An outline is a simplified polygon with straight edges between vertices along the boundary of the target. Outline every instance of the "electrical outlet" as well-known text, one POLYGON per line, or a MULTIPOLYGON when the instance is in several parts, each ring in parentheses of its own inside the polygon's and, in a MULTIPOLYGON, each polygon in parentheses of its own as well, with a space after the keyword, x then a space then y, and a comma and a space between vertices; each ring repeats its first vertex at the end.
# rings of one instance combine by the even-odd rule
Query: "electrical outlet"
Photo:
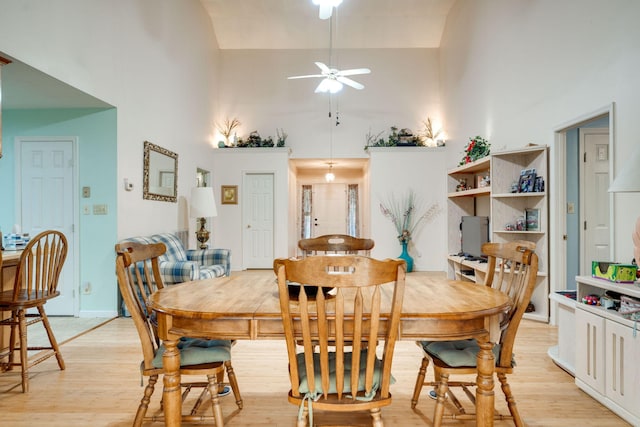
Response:
POLYGON ((91 283, 89 282, 85 282, 82 288, 82 294, 87 295, 91 294, 91 283))
POLYGON ((83 205, 83 214, 85 215, 89 215, 91 212, 91 206, 89 205, 83 205))
POLYGON ((108 210, 106 204, 96 204, 94 205, 93 206, 93 214, 96 215, 106 215, 108 210))

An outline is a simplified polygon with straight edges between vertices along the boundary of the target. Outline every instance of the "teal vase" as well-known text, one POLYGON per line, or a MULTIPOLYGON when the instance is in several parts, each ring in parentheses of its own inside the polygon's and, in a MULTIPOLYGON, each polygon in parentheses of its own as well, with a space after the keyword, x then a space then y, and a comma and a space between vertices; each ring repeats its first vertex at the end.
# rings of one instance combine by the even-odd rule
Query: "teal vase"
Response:
POLYGON ((408 272, 412 272, 413 268, 413 263, 414 263, 413 259, 409 254, 407 248, 408 243, 406 242, 401 242, 402 246, 402 253, 397 257, 406 261, 407 267, 406 271, 408 272))

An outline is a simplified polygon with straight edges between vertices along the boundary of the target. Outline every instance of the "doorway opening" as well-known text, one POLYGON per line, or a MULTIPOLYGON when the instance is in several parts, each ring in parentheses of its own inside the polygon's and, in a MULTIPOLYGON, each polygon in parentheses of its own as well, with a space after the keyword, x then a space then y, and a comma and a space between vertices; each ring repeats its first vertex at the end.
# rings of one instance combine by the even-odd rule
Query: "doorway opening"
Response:
MULTIPOLYGON (((575 275, 590 274, 591 261, 601 258, 611 259, 612 253, 613 224, 611 220, 613 207, 612 196, 607 192, 610 181, 610 173, 613 169, 614 137, 614 103, 598 110, 573 119, 555 128, 554 167, 557 194, 552 199, 552 210, 556 218, 552 222, 551 265, 552 277, 557 278, 551 286, 551 292, 564 289, 575 290, 575 275)), ((556 323, 552 315, 551 324, 556 323)))

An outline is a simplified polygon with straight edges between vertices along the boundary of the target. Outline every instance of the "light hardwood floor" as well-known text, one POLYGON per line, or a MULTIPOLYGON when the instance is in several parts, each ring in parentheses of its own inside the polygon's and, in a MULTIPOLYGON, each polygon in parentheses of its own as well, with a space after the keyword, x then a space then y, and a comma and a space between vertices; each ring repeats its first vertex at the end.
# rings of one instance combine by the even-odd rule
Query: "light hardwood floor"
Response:
MULTIPOLYGON (((30 426, 92 427, 97 426, 123 427, 130 426, 143 391, 138 369, 141 358, 139 341, 131 320, 127 318, 118 318, 62 345, 67 370, 59 371, 54 359, 44 362, 32 371, 29 394, 21 394, 18 373, 0 373, 0 425, 13 427, 30 426)), ((517 367, 510 380, 521 413, 528 426, 629 426, 625 422, 574 386, 573 378, 555 365, 546 354, 548 347, 556 343, 556 328, 544 324, 524 320, 516 344, 517 367)), ((298 409, 286 401, 288 387, 286 349, 283 341, 240 341, 233 349, 233 363, 244 400, 244 410, 238 411, 231 397, 222 398, 226 426, 294 426, 298 409)), ((433 403, 424 390, 416 411, 410 409, 410 400, 422 353, 414 343, 400 341, 394 359, 393 374, 397 381, 392 387, 394 399, 392 406, 383 409, 383 418, 387 427, 431 426, 433 403)), ((367 415, 346 418, 317 412, 314 417, 317 424, 370 425, 367 415)), ((156 388, 150 411, 158 409, 162 388, 156 388)), ((499 410, 506 412, 501 390, 496 389, 496 400, 499 410)), ((447 421, 447 425, 475 425, 471 422, 447 421)), ((500 421, 495 426, 511 426, 512 422, 500 421)))

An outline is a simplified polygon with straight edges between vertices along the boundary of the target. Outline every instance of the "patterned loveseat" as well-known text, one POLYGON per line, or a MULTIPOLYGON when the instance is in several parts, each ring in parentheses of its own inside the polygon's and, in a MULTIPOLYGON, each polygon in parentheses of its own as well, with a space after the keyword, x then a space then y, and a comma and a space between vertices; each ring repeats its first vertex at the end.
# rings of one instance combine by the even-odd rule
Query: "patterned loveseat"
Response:
POLYGON ((208 249, 186 250, 176 235, 169 233, 163 233, 150 236, 140 236, 123 239, 123 241, 131 241, 145 244, 163 242, 167 249, 166 253, 159 258, 159 268, 164 284, 169 285, 195 280, 226 276, 230 275, 231 261, 231 251, 227 249, 208 249))

